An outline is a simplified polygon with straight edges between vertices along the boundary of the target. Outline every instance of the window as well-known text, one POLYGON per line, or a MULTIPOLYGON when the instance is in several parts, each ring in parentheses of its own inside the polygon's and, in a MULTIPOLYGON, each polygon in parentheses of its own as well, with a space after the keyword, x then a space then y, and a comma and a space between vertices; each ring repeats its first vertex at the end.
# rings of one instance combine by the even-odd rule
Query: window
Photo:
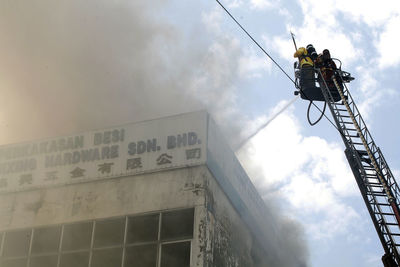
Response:
POLYGON ((189 209, 187 210, 166 212, 162 214, 162 218, 161 237, 163 240, 174 239, 192 238, 193 232, 193 225, 194 209, 189 209))
POLYGON ((157 266, 157 244, 150 244, 148 245, 140 245, 127 247, 125 261, 125 266, 134 267, 153 267, 157 266))
POLYGON ((65 251, 79 250, 86 249, 90 248, 92 232, 93 222, 87 222, 85 223, 81 223, 66 225, 64 226, 64 230, 62 244, 62 250, 65 251))
POLYGON ((191 242, 193 238, 194 208, 188 209, 141 215, 129 216, 100 220, 75 223, 53 226, 19 230, 0 233, 0 267, 7 267, 134 267, 190 267, 191 242))
POLYGON ((17 259, 3 259, 1 262, 1 266, 14 267, 25 267, 27 263, 27 258, 21 258, 17 259))
POLYGON ((112 248, 110 249, 94 250, 92 256, 92 260, 91 267, 104 267, 121 266, 122 260, 123 249, 121 248, 112 248))
POLYGON ((161 267, 185 267, 190 265, 190 242, 180 242, 178 243, 170 243, 164 244, 162 245, 161 260, 161 267))
POLYGON ((31 236, 31 231, 30 229, 28 230, 20 230, 22 231, 9 232, 5 233, 4 242, 4 244, 2 256, 7 258, 10 257, 16 257, 27 256, 29 248, 31 236))
POLYGON ((127 243, 129 244, 141 242, 149 242, 158 240, 159 224, 159 214, 155 214, 153 215, 149 215, 130 217, 129 216, 128 220, 127 243))
POLYGON ((101 248, 113 246, 122 244, 124 242, 125 222, 125 218, 120 218, 116 219, 101 221, 96 221, 94 240, 94 248, 101 248))
POLYGON ((60 263, 60 267, 87 267, 89 262, 89 251, 85 251, 83 252, 79 252, 65 253, 61 254, 60 263))
POLYGON ((59 249, 60 240, 61 232, 61 226, 54 226, 56 227, 51 227, 34 229, 34 231, 32 243, 32 254, 51 253, 57 253, 59 249))
POLYGON ((58 255, 56 253, 55 255, 41 256, 32 256, 30 260, 30 266, 33 267, 53 266, 57 266, 58 255))

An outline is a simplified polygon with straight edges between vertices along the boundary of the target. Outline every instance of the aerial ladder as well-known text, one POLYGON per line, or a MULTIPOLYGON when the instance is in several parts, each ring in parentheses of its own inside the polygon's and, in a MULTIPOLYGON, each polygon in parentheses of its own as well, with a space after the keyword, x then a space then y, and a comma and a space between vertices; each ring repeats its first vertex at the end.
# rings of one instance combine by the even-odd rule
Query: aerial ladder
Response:
POLYGON ((400 189, 381 151, 374 141, 346 85, 349 82, 354 79, 349 73, 341 70, 341 64, 332 77, 330 82, 334 84, 329 86, 323 76, 320 69, 315 68, 315 73, 314 77, 316 86, 311 90, 303 90, 299 84, 301 75, 301 71, 295 63, 295 68, 296 86, 299 90, 294 94, 300 94, 302 98, 312 101, 324 101, 331 113, 337 128, 341 136, 345 146, 345 154, 378 235, 383 247, 385 253, 382 257, 382 261, 385 267, 396 267, 400 266, 400 255, 399 251, 400 243, 400 212, 399 207, 400 193, 400 189))
MULTIPOLYGON (((399 207, 400 189, 381 151, 374 141, 346 85, 354 78, 347 72, 341 70, 341 62, 339 68, 335 69, 331 79, 334 85, 329 87, 320 69, 314 68, 314 88, 303 88, 300 81, 303 76, 301 68, 295 62, 295 81, 290 77, 283 69, 244 28, 224 6, 220 1, 215 0, 247 35, 295 85, 298 90, 295 94, 306 100, 310 100, 308 111, 308 119, 311 125, 315 125, 322 117, 327 105, 331 113, 345 146, 345 154, 380 240, 385 253, 382 257, 383 267, 400 267, 400 211, 399 207), (324 109, 321 116, 316 122, 312 123, 309 118, 310 107, 313 101, 324 101, 324 109)), ((291 34, 297 52, 297 46, 292 32, 291 34)))

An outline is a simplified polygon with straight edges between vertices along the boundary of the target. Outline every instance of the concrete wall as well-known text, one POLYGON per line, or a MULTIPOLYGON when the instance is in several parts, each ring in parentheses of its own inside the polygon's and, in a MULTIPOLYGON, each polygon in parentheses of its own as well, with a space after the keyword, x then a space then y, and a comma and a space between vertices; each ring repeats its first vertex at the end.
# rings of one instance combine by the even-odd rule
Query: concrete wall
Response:
POLYGON ((250 232, 206 166, 199 166, 141 175, 132 176, 94 182, 29 191, 12 193, 0 195, 0 231, 23 228, 30 228, 49 225, 135 214, 189 207, 195 207, 195 214, 194 237, 192 243, 192 266, 207 267, 253 266, 251 257, 252 237, 250 232))
POLYGON ((207 166, 222 190, 235 208, 236 212, 245 223, 247 229, 249 229, 256 240, 254 242, 257 246, 259 251, 258 254, 268 254, 268 258, 273 258, 281 252, 277 250, 275 246, 269 246, 265 243, 272 244, 279 242, 280 238, 278 235, 277 226, 270 211, 267 208, 263 200, 247 175, 234 153, 226 142, 214 121, 210 117, 208 121, 207 148, 207 166))
POLYGON ((11 229, 63 223, 131 214, 202 205, 204 200, 193 187, 203 179, 199 174, 198 169, 203 167, 194 167, 134 176, 124 177, 94 182, 70 185, 23 192, 12 193, 0 195, 0 230, 6 230, 11 229))
MULTIPOLYGON (((192 243, 192 266, 219 267, 256 266, 252 255, 256 249, 260 255, 265 252, 259 244, 267 238, 275 240, 273 225, 268 229, 262 226, 265 222, 266 211, 264 203, 233 153, 225 143, 215 124, 204 111, 197 114, 188 114, 186 120, 197 118, 195 125, 188 128, 182 126, 182 132, 196 131, 203 141, 193 146, 201 152, 198 159, 193 162, 183 158, 179 161, 181 165, 172 165, 165 169, 149 173, 140 173, 108 179, 92 180, 85 182, 34 189, 0 194, 0 232, 12 229, 28 228, 65 223, 161 211, 166 210, 195 207, 194 236, 192 243)), ((185 152, 185 147, 175 147, 166 151, 170 153, 185 152)), ((174 133, 172 128, 166 135, 174 133)), ((156 140, 165 140, 161 136, 156 140)))
MULTIPOLYGON (((204 180, 203 172, 207 170, 203 165, 198 167, 178 169, 169 171, 104 180, 96 182, 84 183, 23 192, 12 193, 0 195, 0 231, 23 228, 31 228, 49 225, 81 221, 117 216, 143 213, 189 207, 203 207, 205 202, 201 188, 204 180)), ((194 238, 192 242, 192 255, 197 255, 192 257, 193 266, 203 266, 200 248, 198 241, 198 228, 199 214, 195 208, 195 217, 194 238)))
POLYGON ((208 172, 204 193, 205 195, 205 203, 206 213, 202 220, 201 225, 205 225, 204 237, 199 240, 201 244, 207 244, 204 256, 205 261, 203 266, 208 267, 224 267, 247 266, 255 266, 252 259, 251 254, 253 239, 250 231, 214 178, 212 174, 208 172))

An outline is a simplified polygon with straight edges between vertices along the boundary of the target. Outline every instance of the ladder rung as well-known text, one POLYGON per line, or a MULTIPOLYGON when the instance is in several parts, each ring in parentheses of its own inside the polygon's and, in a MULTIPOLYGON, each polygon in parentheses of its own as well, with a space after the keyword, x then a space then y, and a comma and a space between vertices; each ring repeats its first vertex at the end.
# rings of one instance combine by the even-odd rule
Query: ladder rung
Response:
POLYGON ((385 193, 379 192, 372 192, 374 193, 370 192, 368 193, 367 194, 367 195, 378 196, 382 197, 386 197, 387 195, 385 193))
POLYGON ((367 151, 363 150, 357 150, 357 152, 361 155, 368 155, 367 151))
POLYGON ((379 213, 373 213, 376 215, 380 215, 391 216, 395 216, 394 213, 381 212, 379 213))
POLYGON ((386 235, 396 236, 400 236, 400 233, 386 233, 386 235))
POLYGON ((380 183, 375 183, 369 182, 365 184, 367 184, 367 185, 376 187, 381 186, 383 185, 380 183))
POLYGON ((383 188, 381 184, 377 184, 375 185, 367 184, 371 187, 374 188, 378 188, 383 190, 383 188))
POLYGON ((363 143, 353 142, 354 145, 363 145, 363 143))
POLYGON ((377 202, 373 203, 370 204, 372 204, 382 206, 390 206, 390 204, 386 203, 382 203, 377 202))
POLYGON ((386 225, 395 226, 400 226, 396 223, 392 223, 386 222, 386 225))
POLYGON ((352 135, 348 134, 350 135, 346 135, 347 137, 354 138, 361 138, 357 135, 352 135))
POLYGON ((379 180, 377 178, 376 180, 378 181, 365 181, 365 184, 367 184, 371 186, 377 187, 378 186, 383 186, 379 180))
POLYGON ((360 160, 361 158, 361 163, 363 164, 363 163, 367 165, 363 165, 361 166, 365 167, 370 167, 371 165, 371 160, 369 158, 361 157, 360 160))
POLYGON ((352 118, 348 115, 338 114, 336 114, 342 118, 352 118))

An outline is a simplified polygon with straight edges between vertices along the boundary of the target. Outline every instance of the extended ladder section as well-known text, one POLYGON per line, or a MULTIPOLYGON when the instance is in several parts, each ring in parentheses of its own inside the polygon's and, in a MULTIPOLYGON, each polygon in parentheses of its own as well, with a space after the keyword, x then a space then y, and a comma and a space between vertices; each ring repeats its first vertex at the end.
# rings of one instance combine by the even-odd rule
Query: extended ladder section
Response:
MULTIPOLYGON (((334 76, 333 79, 334 84, 340 95, 341 101, 335 102, 332 92, 328 87, 325 80, 320 81, 320 86, 326 102, 331 112, 346 147, 345 153, 373 222, 385 252, 385 256, 381 257, 385 267, 400 266, 400 257, 399 252, 400 248, 400 218, 399 209, 400 189, 382 153, 375 143, 364 121, 361 116, 357 107, 347 87, 344 83, 334 76)), ((318 69, 319 77, 323 77, 318 69)))

